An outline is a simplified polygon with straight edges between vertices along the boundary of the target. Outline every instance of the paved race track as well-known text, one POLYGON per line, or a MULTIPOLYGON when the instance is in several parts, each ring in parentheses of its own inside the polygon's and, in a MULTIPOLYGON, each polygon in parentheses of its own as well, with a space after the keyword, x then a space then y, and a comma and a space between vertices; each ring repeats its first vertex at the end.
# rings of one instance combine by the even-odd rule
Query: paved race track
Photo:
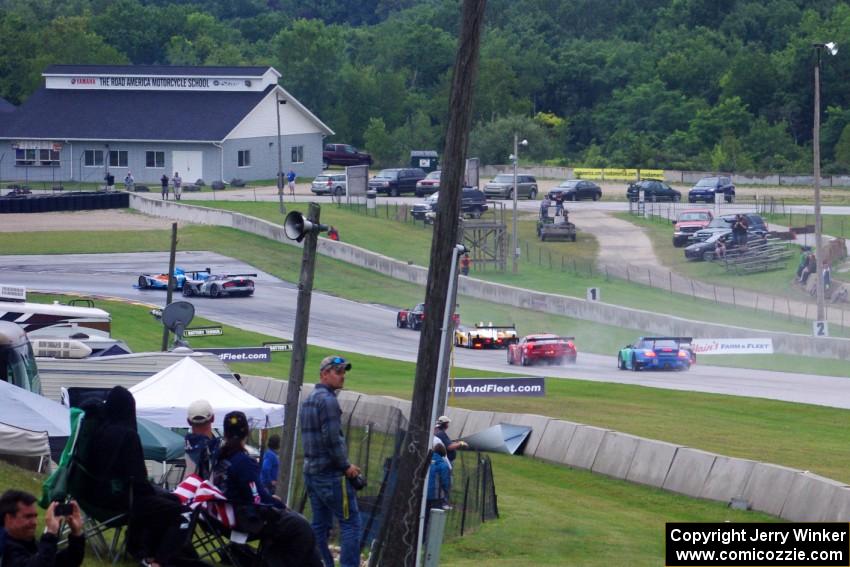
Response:
MULTIPOLYGON (((845 408, 850 408, 850 379, 809 375, 714 367, 698 364, 688 372, 625 372, 616 370, 616 357, 580 353, 578 364, 561 367, 532 367, 515 370, 527 374, 633 384, 654 387, 767 398, 845 408)), ((140 273, 159 273, 167 269, 168 253, 130 254, 19 256, 0 256, 0 283, 25 286, 32 291, 100 294, 162 305, 166 292, 132 288, 140 273)), ((312 304, 309 342, 320 346, 415 362, 420 333, 395 327, 395 312, 389 307, 363 304, 314 292, 312 304)), ((198 315, 230 325, 283 338, 292 338, 297 291, 295 286, 260 271, 255 296, 248 298, 191 298, 198 315)), ((187 270, 211 267, 214 272, 257 272, 255 268, 217 254, 205 252, 180 252, 176 263, 187 270)), ((455 359, 460 366, 485 370, 509 372, 504 351, 472 351, 458 349, 455 359)))

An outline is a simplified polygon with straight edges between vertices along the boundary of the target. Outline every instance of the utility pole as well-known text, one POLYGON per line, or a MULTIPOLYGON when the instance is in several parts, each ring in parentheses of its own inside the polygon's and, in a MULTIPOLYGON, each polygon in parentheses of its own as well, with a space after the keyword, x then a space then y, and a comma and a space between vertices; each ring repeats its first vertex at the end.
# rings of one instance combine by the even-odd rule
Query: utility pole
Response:
MULTIPOLYGON (((170 305, 172 302, 174 283, 174 275, 176 260, 177 232, 177 224, 175 221, 172 225, 171 243, 168 276, 167 292, 166 299, 166 306, 170 305)), ((163 333, 161 349, 164 352, 168 350, 168 346, 169 332, 168 328, 163 325, 163 333)))
MULTIPOLYGON (((299 282, 294 330, 292 357, 288 382, 283 431, 280 452, 281 465, 279 469, 278 486, 278 493, 285 490, 285 502, 292 508, 292 479, 294 472, 295 453, 297 432, 297 420, 300 395, 303 383, 307 349, 307 342, 318 237, 319 230, 310 230, 305 233, 299 282)), ((308 221, 319 227, 320 206, 314 202, 309 205, 308 221)))
POLYGON ((441 204, 437 213, 433 234, 425 301, 427 306, 419 346, 409 426, 402 444, 403 449, 397 464, 397 486, 391 497, 389 512, 373 551, 372 565, 383 567, 414 567, 420 551, 417 544, 421 498, 430 460, 432 433, 431 414, 439 366, 438 362, 443 321, 452 269, 451 260, 457 241, 460 207, 460 197, 471 118, 473 86, 477 75, 481 33, 483 26, 486 0, 468 0, 463 2, 457 57, 453 72, 445 150, 445 161, 441 181, 441 204))
POLYGON ((286 104, 286 101, 279 98, 279 93, 275 92, 276 101, 275 105, 277 124, 277 155, 278 153, 277 184, 280 213, 282 214, 286 214, 286 210, 283 199, 283 183, 282 160, 281 132, 280 117, 280 107, 282 104, 286 104))
POLYGON ((517 177, 518 153, 518 134, 514 132, 513 163, 513 188, 512 192, 513 200, 512 223, 512 273, 518 274, 518 259, 517 248, 518 244, 517 227, 518 188, 517 177))

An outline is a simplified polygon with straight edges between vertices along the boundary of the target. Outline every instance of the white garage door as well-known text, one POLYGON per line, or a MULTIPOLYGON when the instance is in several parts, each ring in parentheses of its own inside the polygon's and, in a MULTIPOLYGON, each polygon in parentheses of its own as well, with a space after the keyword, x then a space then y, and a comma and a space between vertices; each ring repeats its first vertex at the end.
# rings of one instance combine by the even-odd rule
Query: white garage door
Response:
POLYGON ((178 172, 184 183, 192 183, 203 176, 203 153, 199 151, 173 151, 172 156, 173 172, 178 172))

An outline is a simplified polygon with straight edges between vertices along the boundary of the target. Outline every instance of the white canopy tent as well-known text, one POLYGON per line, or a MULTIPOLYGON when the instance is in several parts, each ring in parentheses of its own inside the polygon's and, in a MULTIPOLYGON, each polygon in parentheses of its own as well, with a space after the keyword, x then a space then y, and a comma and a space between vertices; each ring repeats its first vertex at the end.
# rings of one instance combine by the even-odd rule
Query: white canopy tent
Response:
POLYGON ((4 454, 25 456, 30 457, 50 456, 50 448, 48 440, 48 435, 46 431, 33 431, 0 422, 0 453, 4 454))
POLYGON ((265 402, 255 397, 217 375, 188 356, 129 389, 136 401, 137 415, 168 428, 187 427, 187 408, 196 399, 205 399, 211 404, 216 416, 216 425, 220 425, 225 415, 231 411, 241 411, 245 413, 252 428, 266 428, 282 426, 284 418, 284 409, 282 405, 265 402))

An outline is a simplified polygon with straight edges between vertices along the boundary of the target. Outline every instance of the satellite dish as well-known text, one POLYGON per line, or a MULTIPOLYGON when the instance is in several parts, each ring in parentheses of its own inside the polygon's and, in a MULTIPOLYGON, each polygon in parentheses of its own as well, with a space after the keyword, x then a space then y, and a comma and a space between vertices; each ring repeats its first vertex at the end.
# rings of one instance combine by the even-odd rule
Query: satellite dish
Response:
POLYGON ((186 301, 177 301, 170 304, 163 309, 161 319, 164 326, 175 335, 175 346, 188 346, 183 340, 183 332, 187 325, 192 321, 195 311, 194 305, 186 301))

